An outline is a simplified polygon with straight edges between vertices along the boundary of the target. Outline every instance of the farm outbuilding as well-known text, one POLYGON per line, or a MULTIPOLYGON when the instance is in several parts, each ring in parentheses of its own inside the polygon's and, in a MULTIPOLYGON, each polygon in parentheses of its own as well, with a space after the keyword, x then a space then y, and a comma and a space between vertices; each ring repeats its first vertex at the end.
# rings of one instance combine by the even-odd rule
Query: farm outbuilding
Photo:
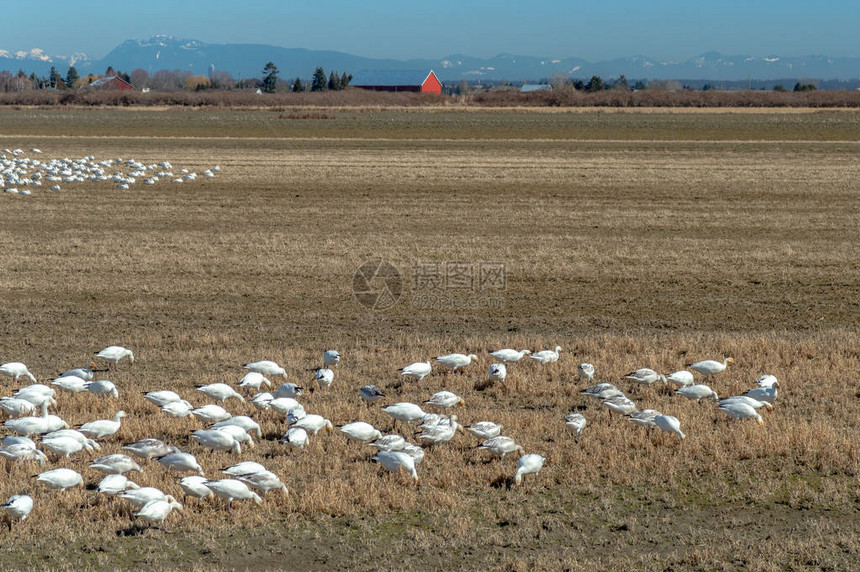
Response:
POLYGON ((88 87, 99 90, 114 90, 127 91, 135 89, 131 84, 125 81, 121 78, 117 76, 111 77, 102 77, 92 82, 88 87))
POLYGON ((435 73, 431 70, 369 70, 357 72, 350 82, 350 86, 376 91, 407 92, 413 92, 441 94, 442 85, 435 73))

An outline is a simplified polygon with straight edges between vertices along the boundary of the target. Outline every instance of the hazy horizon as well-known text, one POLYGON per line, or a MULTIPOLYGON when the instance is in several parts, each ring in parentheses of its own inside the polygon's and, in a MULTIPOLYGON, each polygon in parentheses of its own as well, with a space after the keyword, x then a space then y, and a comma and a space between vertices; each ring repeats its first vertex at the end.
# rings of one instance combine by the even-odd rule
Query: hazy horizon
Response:
POLYGON ((476 0, 471 2, 440 0, 431 5, 414 5, 388 0, 367 1, 323 0, 313 4, 264 0, 252 3, 188 0, 152 0, 140 6, 98 0, 76 3, 52 0, 4 7, 4 18, 0 28, 0 50, 15 52, 38 48, 53 56, 68 56, 80 51, 97 60, 124 41, 166 35, 212 43, 260 43, 292 48, 339 51, 370 58, 413 59, 442 57, 457 53, 486 58, 503 53, 542 57, 578 57, 592 62, 642 54, 656 60, 680 62, 711 51, 729 55, 778 55, 784 57, 819 55, 849 57, 858 55, 855 26, 860 19, 860 3, 833 1, 819 5, 805 2, 764 0, 750 4, 739 0, 705 3, 662 0, 644 4, 635 0, 614 0, 586 6, 540 0, 525 2, 476 0))

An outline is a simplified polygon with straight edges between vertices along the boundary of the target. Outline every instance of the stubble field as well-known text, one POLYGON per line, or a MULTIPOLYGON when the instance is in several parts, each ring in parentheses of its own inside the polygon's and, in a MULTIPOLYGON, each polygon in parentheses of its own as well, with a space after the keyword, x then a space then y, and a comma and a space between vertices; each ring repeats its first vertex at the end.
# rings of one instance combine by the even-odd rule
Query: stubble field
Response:
MULTIPOLYGON (((37 504, 27 521, 0 535, 2 568, 100 568, 475 569, 559 569, 848 570, 860 564, 860 387, 860 256, 860 114, 853 112, 641 112, 352 108, 228 110, 2 108, 0 112, 0 148, 42 148, 42 157, 131 158, 199 171, 220 164, 217 178, 118 190, 113 183, 82 184, 53 193, 42 187, 30 197, 0 195, 0 362, 23 361, 43 384, 60 371, 86 365, 94 352, 114 343, 134 349, 136 361, 108 375, 120 390, 119 400, 60 393, 56 412, 73 425, 128 412, 118 436, 102 443, 102 455, 143 437, 157 437, 195 454, 210 478, 237 460, 258 460, 281 476, 291 493, 269 493, 261 506, 241 503, 231 517, 221 502, 185 503, 185 513, 169 515, 165 530, 135 523, 126 504, 88 490, 48 491, 31 477, 43 468, 4 462, 0 467, 0 499, 26 491, 37 504), (543 472, 523 489, 510 487, 518 455, 493 460, 468 433, 429 451, 419 467, 420 489, 370 462, 371 448, 322 432, 301 452, 281 444, 284 420, 232 399, 225 408, 260 420, 266 438, 238 456, 207 450, 188 438, 199 421, 170 419, 141 397, 141 392, 171 388, 196 405, 212 402, 194 386, 242 379, 244 362, 271 358, 307 389, 325 348, 343 354, 333 386, 300 397, 307 410, 342 424, 360 419, 402 433, 377 406, 364 407, 357 388, 372 382, 388 393, 383 403, 422 401, 441 388, 461 394, 460 423, 495 420, 527 450, 548 457, 543 472), (731 422, 711 401, 696 404, 657 387, 635 387, 621 377, 640 366, 668 373, 694 361, 726 356, 737 362, 711 382, 720 397, 740 394, 765 373, 777 375, 783 388, 764 425, 731 422), (614 382, 640 405, 679 417, 687 439, 662 437, 617 417, 579 393, 587 385, 575 377, 580 361, 596 365, 596 380, 614 382), (376 312, 356 302, 354 272, 372 259, 384 259, 400 270, 403 288, 396 306, 376 312), (508 389, 476 390, 499 347, 545 349, 563 346, 556 365, 511 364, 508 389), (420 386, 399 380, 397 368, 449 352, 475 353, 482 359, 459 376, 435 371, 420 386), (578 443, 567 433, 562 420, 573 409, 589 421, 578 443), (505 283, 480 281, 483 269, 505 268, 505 283)), ((132 480, 182 496, 173 474, 151 461, 132 480)), ((79 469, 90 486, 102 476, 86 466, 95 453, 49 463, 79 469)), ((3 396, 17 386, 3 377, 3 396)))

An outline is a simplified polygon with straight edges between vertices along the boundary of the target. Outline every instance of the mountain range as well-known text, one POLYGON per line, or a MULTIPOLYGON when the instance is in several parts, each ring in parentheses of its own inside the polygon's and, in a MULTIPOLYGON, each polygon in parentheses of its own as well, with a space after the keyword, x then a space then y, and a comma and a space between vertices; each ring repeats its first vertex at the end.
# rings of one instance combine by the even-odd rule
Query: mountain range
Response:
POLYGON ((212 68, 229 73, 237 78, 261 77, 263 65, 272 60, 278 67, 282 78, 310 78, 315 68, 321 66, 327 71, 354 73, 360 70, 433 69, 443 82, 486 81, 536 82, 560 75, 586 80, 595 75, 606 79, 624 75, 629 79, 657 80, 662 79, 728 81, 786 79, 835 79, 846 80, 860 78, 860 57, 829 57, 821 55, 798 57, 726 55, 711 51, 681 62, 660 61, 639 55, 593 63, 577 57, 547 58, 501 54, 491 58, 481 58, 457 54, 438 59, 371 59, 342 52, 299 49, 260 44, 212 44, 167 36, 155 36, 146 40, 130 40, 123 42, 101 59, 92 59, 81 53, 64 56, 52 56, 37 48, 24 51, 0 50, 0 70, 33 72, 45 77, 53 65, 64 76, 70 64, 75 66, 80 75, 104 73, 108 66, 129 73, 138 67, 152 73, 161 70, 186 70, 196 75, 207 75, 212 68))

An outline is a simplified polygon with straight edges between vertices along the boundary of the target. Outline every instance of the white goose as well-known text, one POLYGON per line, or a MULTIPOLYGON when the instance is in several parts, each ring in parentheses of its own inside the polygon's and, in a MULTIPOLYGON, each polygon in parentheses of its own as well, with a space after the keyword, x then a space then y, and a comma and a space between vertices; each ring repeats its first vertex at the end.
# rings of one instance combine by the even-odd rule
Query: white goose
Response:
POLYGON ((47 458, 44 453, 38 450, 33 446, 25 444, 11 444, 0 447, 0 456, 12 461, 23 462, 37 462, 42 465, 46 464, 47 458))
POLYGON ((446 409, 460 405, 465 405, 465 401, 460 397, 449 391, 440 391, 431 396, 430 398, 423 403, 446 409))
POLYGON ((309 443, 309 437, 307 432, 304 428, 298 427, 290 427, 284 436, 283 441, 291 446, 302 449, 309 443))
POLYGON ((624 378, 631 381, 642 384, 649 385, 659 381, 665 384, 667 381, 666 377, 649 368, 641 368, 625 375, 624 378))
POLYGON ((208 404, 192 410, 191 413, 196 417, 202 421, 212 423, 224 420, 230 418, 232 415, 223 408, 214 404, 208 404))
POLYGON ((545 457, 537 454, 527 454, 520 457, 514 479, 516 486, 520 486, 526 474, 534 474, 536 478, 545 463, 545 457))
POLYGON ((154 500, 141 507, 137 512, 134 512, 133 515, 153 523, 162 523, 173 510, 183 511, 182 505, 176 501, 154 500))
POLYGON ((400 369, 401 376, 405 376, 415 378, 419 387, 421 380, 432 372, 432 366, 430 361, 425 362, 415 362, 400 369))
POLYGON ((52 381, 51 384, 60 388, 60 389, 69 393, 79 393, 86 392, 88 381, 76 376, 63 376, 52 381))
POLYGON ((168 454, 172 451, 171 447, 161 440, 154 438, 147 438, 122 446, 121 449, 141 458, 147 460, 157 457, 161 457, 168 454))
POLYGON ((302 428, 315 436, 320 430, 325 429, 330 432, 334 429, 331 421, 319 415, 313 414, 309 414, 293 423, 291 427, 302 428))
POLYGON ((247 416, 234 416, 224 420, 213 424, 212 428, 219 428, 230 425, 238 426, 250 434, 254 433, 258 438, 262 438, 262 431, 260 425, 251 418, 247 416))
POLYGON ((58 456, 69 458, 73 454, 78 452, 86 448, 89 452, 94 449, 90 445, 83 443, 71 437, 65 436, 50 438, 44 438, 41 442, 42 448, 58 456))
POLYGON ((221 470, 222 473, 235 477, 268 470, 265 466, 259 463, 251 461, 243 461, 221 470))
POLYGON ((661 411, 650 409, 640 411, 636 411, 628 416, 628 421, 629 421, 637 425, 648 427, 656 427, 655 417, 662 415, 661 411))
POLYGON ((764 421, 755 408, 745 403, 737 401, 732 401, 728 402, 722 403, 719 406, 720 410, 724 412, 735 420, 753 419, 760 425, 764 425, 764 421))
POLYGON ((495 363, 490 365, 489 370, 488 376, 490 381, 504 382, 506 378, 507 372, 506 365, 502 363, 495 363))
POLYGON ((79 429, 80 432, 93 439, 98 439, 114 435, 118 432, 121 427, 121 419, 126 416, 125 412, 121 410, 115 414, 113 420, 98 420, 83 424, 79 429))
POLYGON ((219 497, 227 500, 227 509, 230 514, 233 514, 232 503, 235 500, 252 500, 258 504, 262 503, 261 497, 249 489, 246 484, 236 479, 223 479, 219 480, 210 480, 203 483, 219 497))
POLYGON ((756 383, 757 387, 770 388, 779 388, 779 383, 776 377, 772 375, 765 374, 758 379, 756 383))
POLYGON ((0 506, 9 516, 12 523, 16 520, 20 522, 26 519, 32 510, 34 505, 33 499, 29 495, 22 494, 11 496, 5 503, 0 506))
POLYGON ((499 435, 503 427, 503 425, 488 421, 482 421, 463 427, 469 432, 483 441, 499 435))
POLYGON ((661 431, 673 433, 677 435, 682 439, 684 439, 685 435, 680 428, 680 422, 676 417, 668 415, 658 415, 654 417, 654 423, 661 431))
POLYGON ((518 351, 513 349, 502 349, 489 352, 493 357, 503 362, 510 363, 515 363, 520 361, 527 355, 531 354, 531 350, 522 350, 518 351))
POLYGON ((25 415, 31 415, 35 413, 36 405, 29 401, 23 399, 8 397, 2 397, 0 400, 0 410, 10 417, 14 418, 21 417, 25 415))
POLYGON ((523 454, 524 452, 523 448, 515 442, 513 438, 505 436, 497 436, 484 441, 478 448, 481 449, 486 450, 503 458, 506 454, 518 451, 523 454))
POLYGON ((204 471, 197 461, 194 455, 190 453, 184 452, 174 448, 174 452, 156 459, 161 465, 178 472, 195 471, 204 476, 204 471))
POLYGON ((773 388, 759 387, 746 391, 743 395, 759 401, 765 401, 772 404, 778 396, 778 382, 773 388))
POLYGON ((706 385, 698 384, 678 388, 674 393, 685 397, 691 400, 700 401, 703 399, 712 398, 716 401, 720 401, 716 392, 706 385))
POLYGON ((602 383, 591 387, 590 387, 580 392, 581 394, 602 400, 618 396, 624 397, 624 393, 616 388, 612 383, 602 383))
POLYGON ((66 468, 57 468, 37 475, 37 481, 43 483, 50 488, 63 491, 75 486, 82 485, 83 481, 82 476, 74 470, 66 468))
POLYGON ((399 450, 407 444, 406 438, 396 434, 389 434, 379 438, 369 444, 370 446, 382 451, 392 451, 399 450))
POLYGON ((166 494, 158 488, 150 487, 139 487, 141 488, 127 490, 119 494, 119 497, 129 502, 134 506, 139 508, 144 506, 148 503, 154 501, 162 501, 173 502, 176 500, 172 495, 166 494))
POLYGON ((97 492, 110 496, 119 495, 127 490, 140 489, 139 485, 131 481, 125 476, 122 474, 108 474, 100 481, 96 488, 97 492))
POLYGON ((182 398, 176 393, 170 390, 163 390, 159 391, 154 391, 143 393, 144 398, 159 407, 175 402, 183 402, 182 398))
POLYGON ((122 346, 110 346, 95 354, 96 356, 109 362, 116 366, 118 366, 119 361, 127 357, 130 363, 134 363, 134 355, 132 351, 122 346))
POLYGON ((426 413, 422 409, 419 405, 409 402, 400 402, 382 407, 381 410, 395 419, 406 423, 410 423, 423 418, 426 413))
POLYGON ((624 396, 615 396, 603 400, 602 403, 605 406, 612 412, 618 413, 622 415, 628 415, 637 411, 637 405, 631 400, 624 396))
POLYGON ((455 353, 435 357, 434 360, 452 369, 452 372, 456 372, 457 370, 467 366, 473 361, 477 361, 478 357, 473 354, 464 354, 455 353))
POLYGON ((326 387, 330 387, 334 380, 334 371, 329 368, 321 368, 316 371, 314 377, 318 387, 324 386, 326 387))
POLYGON ((265 376, 282 376, 286 378, 287 376, 285 369, 277 364, 276 362, 267 360, 260 361, 244 364, 243 368, 259 373, 265 376))
POLYGON ((328 350, 324 352, 324 367, 337 366, 341 360, 341 356, 338 351, 334 350, 328 350))
POLYGON ((573 432, 576 439, 580 436, 587 424, 586 418, 582 414, 576 413, 570 413, 565 418, 565 425, 569 431, 573 432))
POLYGON ((102 397, 110 396, 118 398, 118 391, 114 383, 108 380, 98 380, 100 381, 87 382, 85 385, 86 390, 95 395, 102 397))
POLYGON ((198 500, 212 496, 215 494, 204 484, 207 480, 204 476, 192 475, 180 479, 179 484, 186 496, 190 496, 198 499, 198 500))
POLYGON ((170 402, 161 407, 162 411, 173 417, 180 418, 191 416, 193 413, 193 406, 186 401, 182 400, 180 401, 170 402))
POLYGON ((368 423, 359 421, 347 424, 340 427, 340 431, 342 432, 351 439, 365 442, 380 438, 383 434, 368 423))
POLYGON ((217 400, 223 403, 230 398, 236 398, 243 402, 245 401, 244 397, 228 385, 223 383, 214 383, 197 387, 197 390, 203 393, 209 397, 217 400))
POLYGON ((734 402, 743 403, 757 409, 764 407, 768 410, 773 410, 773 405, 766 401, 760 401, 745 395, 734 396, 720 400, 719 404, 721 405, 734 402))
POLYGON ((694 378, 692 373, 686 370, 680 370, 670 374, 666 377, 667 381, 679 386, 689 386, 694 384, 694 378))
POLYGON ((96 459, 88 467, 106 474, 122 474, 133 471, 137 471, 142 474, 145 471, 130 457, 123 454, 112 454, 96 459))
POLYGON ((559 355, 562 349, 561 346, 556 346, 554 350, 545 350, 537 352, 528 356, 531 359, 537 361, 542 364, 547 364, 557 362, 559 358, 559 355))
POLYGON ((595 373, 595 369, 593 365, 589 363, 581 363, 578 367, 577 374, 579 379, 590 382, 592 381, 595 373))
POLYGON ((725 370, 730 363, 734 363, 733 358, 727 357, 722 362, 714 360, 706 360, 687 365, 691 369, 704 375, 710 377, 725 370))
POLYGON ((29 371, 26 365, 20 362, 11 362, 0 365, 0 373, 7 376, 12 377, 17 384, 19 377, 26 376, 35 383, 37 380, 29 371))
POLYGON ((252 389, 256 391, 265 383, 267 386, 272 387, 271 381, 260 373, 255 371, 251 371, 242 378, 238 384, 239 387, 252 389))
POLYGON ((67 423, 57 416, 48 414, 49 400, 44 400, 41 405, 41 411, 42 413, 40 417, 24 417, 16 419, 7 420, 3 425, 18 435, 25 436, 49 433, 56 430, 69 427, 67 423))
POLYGON ((303 388, 299 386, 295 383, 287 383, 281 384, 274 394, 273 393, 273 398, 288 397, 292 397, 294 398, 303 395, 303 388))
POLYGON ((241 481, 260 491, 265 496, 270 490, 279 490, 285 494, 289 494, 286 486, 279 478, 279 477, 270 471, 266 470, 246 475, 241 475, 236 478, 241 481))
POLYGON ((385 395, 380 388, 375 385, 366 385, 359 388, 359 393, 362 399, 367 403, 372 403, 372 402, 385 397, 385 395))
POLYGON ((230 433, 216 429, 209 430, 197 430, 192 433, 191 438, 197 441, 202 445, 220 451, 231 451, 236 454, 241 454, 241 445, 230 433))
POLYGON ((415 461, 413 457, 406 453, 399 451, 380 451, 373 459, 378 461, 384 467, 388 470, 394 473, 398 473, 402 471, 409 473, 412 478, 413 482, 416 486, 419 484, 419 478, 415 466, 415 461))

